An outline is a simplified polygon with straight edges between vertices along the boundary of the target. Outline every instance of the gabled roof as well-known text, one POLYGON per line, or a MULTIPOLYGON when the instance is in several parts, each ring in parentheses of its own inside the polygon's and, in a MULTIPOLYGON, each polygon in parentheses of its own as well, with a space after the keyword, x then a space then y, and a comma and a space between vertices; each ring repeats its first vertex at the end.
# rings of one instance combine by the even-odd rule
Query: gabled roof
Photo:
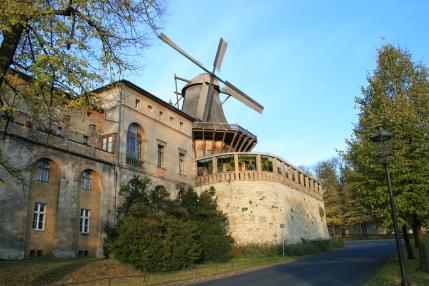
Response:
POLYGON ((197 120, 196 119, 184 112, 154 95, 144 89, 129 81, 124 79, 118 81, 116 81, 109 84, 96 89, 91 92, 97 93, 110 89, 120 84, 121 84, 125 85, 139 93, 151 99, 174 112, 188 119, 193 122, 197 120))

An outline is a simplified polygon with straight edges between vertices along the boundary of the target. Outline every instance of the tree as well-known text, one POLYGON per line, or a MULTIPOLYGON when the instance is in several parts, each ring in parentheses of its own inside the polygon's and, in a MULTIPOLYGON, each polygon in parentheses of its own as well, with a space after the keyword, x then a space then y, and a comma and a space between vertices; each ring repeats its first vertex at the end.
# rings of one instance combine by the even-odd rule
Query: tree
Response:
POLYGON ((389 45, 383 45, 378 51, 377 67, 368 78, 368 86, 362 88, 362 96, 355 99, 359 110, 359 120, 353 131, 353 136, 346 141, 348 147, 343 156, 351 168, 346 180, 356 192, 360 201, 371 214, 382 220, 386 227, 391 225, 390 211, 388 207, 388 196, 384 169, 377 155, 376 145, 369 140, 378 124, 383 124, 385 128, 394 134, 394 147, 393 154, 389 158, 393 188, 400 224, 412 225, 420 255, 420 270, 429 271, 425 246, 423 239, 423 227, 428 225, 429 220, 429 198, 428 194, 429 170, 429 91, 428 70, 422 63, 414 63, 409 52, 400 48, 389 45))
POLYGON ((180 207, 184 208, 186 215, 186 219, 195 222, 202 246, 202 259, 206 261, 221 262, 229 260, 231 257, 231 245, 233 241, 228 232, 228 221, 226 215, 219 210, 216 200, 214 198, 215 194, 215 190, 212 186, 208 191, 204 191, 199 196, 192 188, 181 185, 179 185, 178 202, 180 207))
POLYGON ((339 181, 337 177, 337 159, 334 158, 329 160, 317 163, 315 168, 316 176, 321 180, 323 185, 325 189, 324 196, 325 208, 327 223, 331 228, 334 235, 338 235, 337 230, 343 228, 344 222, 343 223, 342 206, 342 199, 340 191, 340 185, 339 181))
MULTIPOLYGON (((19 110, 24 110, 34 123, 48 131, 54 123, 60 124, 68 120, 72 111, 88 111, 99 106, 100 101, 91 91, 96 87, 120 75, 124 70, 135 68, 130 59, 132 55, 140 55, 142 50, 148 46, 149 32, 156 32, 159 28, 160 22, 165 10, 163 0, 42 0, 38 1, 26 0, 0 0, 0 125, 4 131, 1 139, 5 139, 9 122, 14 120, 19 110)), ((0 151, 0 165, 10 174, 19 178, 21 169, 14 168, 0 151)))
POLYGON ((175 200, 170 199, 169 193, 163 188, 158 187, 152 189, 150 180, 146 178, 134 177, 126 186, 121 187, 120 194, 124 199, 119 211, 119 224, 114 227, 104 227, 108 236, 105 242, 104 248, 108 254, 113 252, 120 261, 131 264, 144 271, 166 271, 180 269, 199 262, 208 261, 225 261, 231 257, 230 253, 232 240, 227 232, 228 222, 226 216, 218 210, 217 203, 213 197, 215 194, 214 189, 202 192, 199 196, 191 187, 179 186, 178 196, 175 200))
POLYGON ((361 205, 357 199, 357 195, 351 186, 347 184, 345 178, 350 169, 341 160, 341 158, 335 157, 334 158, 324 161, 318 163, 315 168, 316 175, 322 182, 325 188, 324 198, 327 221, 329 228, 330 226, 334 235, 342 234, 345 230, 347 228, 360 225, 363 235, 366 235, 366 225, 373 220, 367 213, 365 208, 361 205))
POLYGON ((15 95, 11 100, 4 91, 0 93, 0 108, 7 116, 12 117, 17 96, 28 103, 27 97, 5 76, 11 67, 18 73, 31 76, 33 96, 40 94, 49 112, 66 104, 91 107, 97 103, 90 91, 97 85, 120 74, 123 70, 136 67, 130 61, 130 53, 139 54, 148 44, 148 31, 157 31, 164 8, 162 0, 82 0, 78 1, 70 0, 0 0, 0 22, 1 38, 0 53, 0 87, 7 88, 15 95))

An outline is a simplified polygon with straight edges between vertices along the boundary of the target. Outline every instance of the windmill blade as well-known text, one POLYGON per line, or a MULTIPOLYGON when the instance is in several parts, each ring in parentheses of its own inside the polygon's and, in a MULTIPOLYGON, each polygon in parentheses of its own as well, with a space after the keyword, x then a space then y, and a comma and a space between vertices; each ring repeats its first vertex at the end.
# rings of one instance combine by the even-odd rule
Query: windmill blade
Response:
POLYGON ((256 111, 260 113, 263 111, 264 107, 260 104, 251 98, 239 89, 227 81, 224 82, 225 86, 223 87, 223 91, 228 94, 235 98, 256 111))
POLYGON ((210 74, 212 74, 209 70, 204 67, 201 63, 192 57, 183 50, 170 39, 164 34, 162 32, 159 36, 160 39, 167 44, 173 48, 187 58, 192 62, 198 66, 206 72, 210 74))
POLYGON ((221 65, 226 51, 228 44, 221 38, 219 42, 218 48, 213 66, 214 68, 214 70, 220 71, 221 65))

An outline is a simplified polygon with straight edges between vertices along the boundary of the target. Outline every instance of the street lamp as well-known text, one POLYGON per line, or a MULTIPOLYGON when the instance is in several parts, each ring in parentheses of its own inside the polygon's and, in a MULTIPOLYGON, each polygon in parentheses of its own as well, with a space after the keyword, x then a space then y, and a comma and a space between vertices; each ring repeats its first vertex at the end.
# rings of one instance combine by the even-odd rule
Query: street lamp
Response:
POLYGON ((378 155, 383 159, 383 163, 385 170, 387 178, 388 185, 389 197, 391 209, 391 214, 394 226, 395 235, 397 251, 398 256, 400 265, 401 275, 402 280, 401 281, 401 286, 409 286, 408 280, 406 274, 404 263, 404 258, 400 241, 397 214, 394 201, 391 182, 390 175, 388 167, 389 163, 387 157, 392 154, 393 146, 393 135, 385 130, 383 125, 378 125, 376 133, 370 137, 370 141, 377 143, 378 151, 378 155))

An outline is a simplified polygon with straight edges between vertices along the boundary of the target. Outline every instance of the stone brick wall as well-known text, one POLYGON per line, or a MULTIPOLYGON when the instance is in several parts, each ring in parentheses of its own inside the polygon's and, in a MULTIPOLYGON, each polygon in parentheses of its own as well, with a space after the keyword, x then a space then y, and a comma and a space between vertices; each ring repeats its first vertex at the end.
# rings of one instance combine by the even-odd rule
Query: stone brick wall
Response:
POLYGON ((276 182, 258 181, 231 181, 218 183, 197 187, 197 191, 200 192, 212 186, 216 189, 217 201, 221 210, 228 216, 229 222, 229 229, 236 243, 240 245, 256 243, 281 243, 283 235, 286 243, 297 243, 305 239, 329 238, 325 216, 321 217, 321 208, 324 215, 324 206, 323 202, 301 192, 296 191, 288 186, 276 182), (283 223, 285 228, 280 228, 283 223))

